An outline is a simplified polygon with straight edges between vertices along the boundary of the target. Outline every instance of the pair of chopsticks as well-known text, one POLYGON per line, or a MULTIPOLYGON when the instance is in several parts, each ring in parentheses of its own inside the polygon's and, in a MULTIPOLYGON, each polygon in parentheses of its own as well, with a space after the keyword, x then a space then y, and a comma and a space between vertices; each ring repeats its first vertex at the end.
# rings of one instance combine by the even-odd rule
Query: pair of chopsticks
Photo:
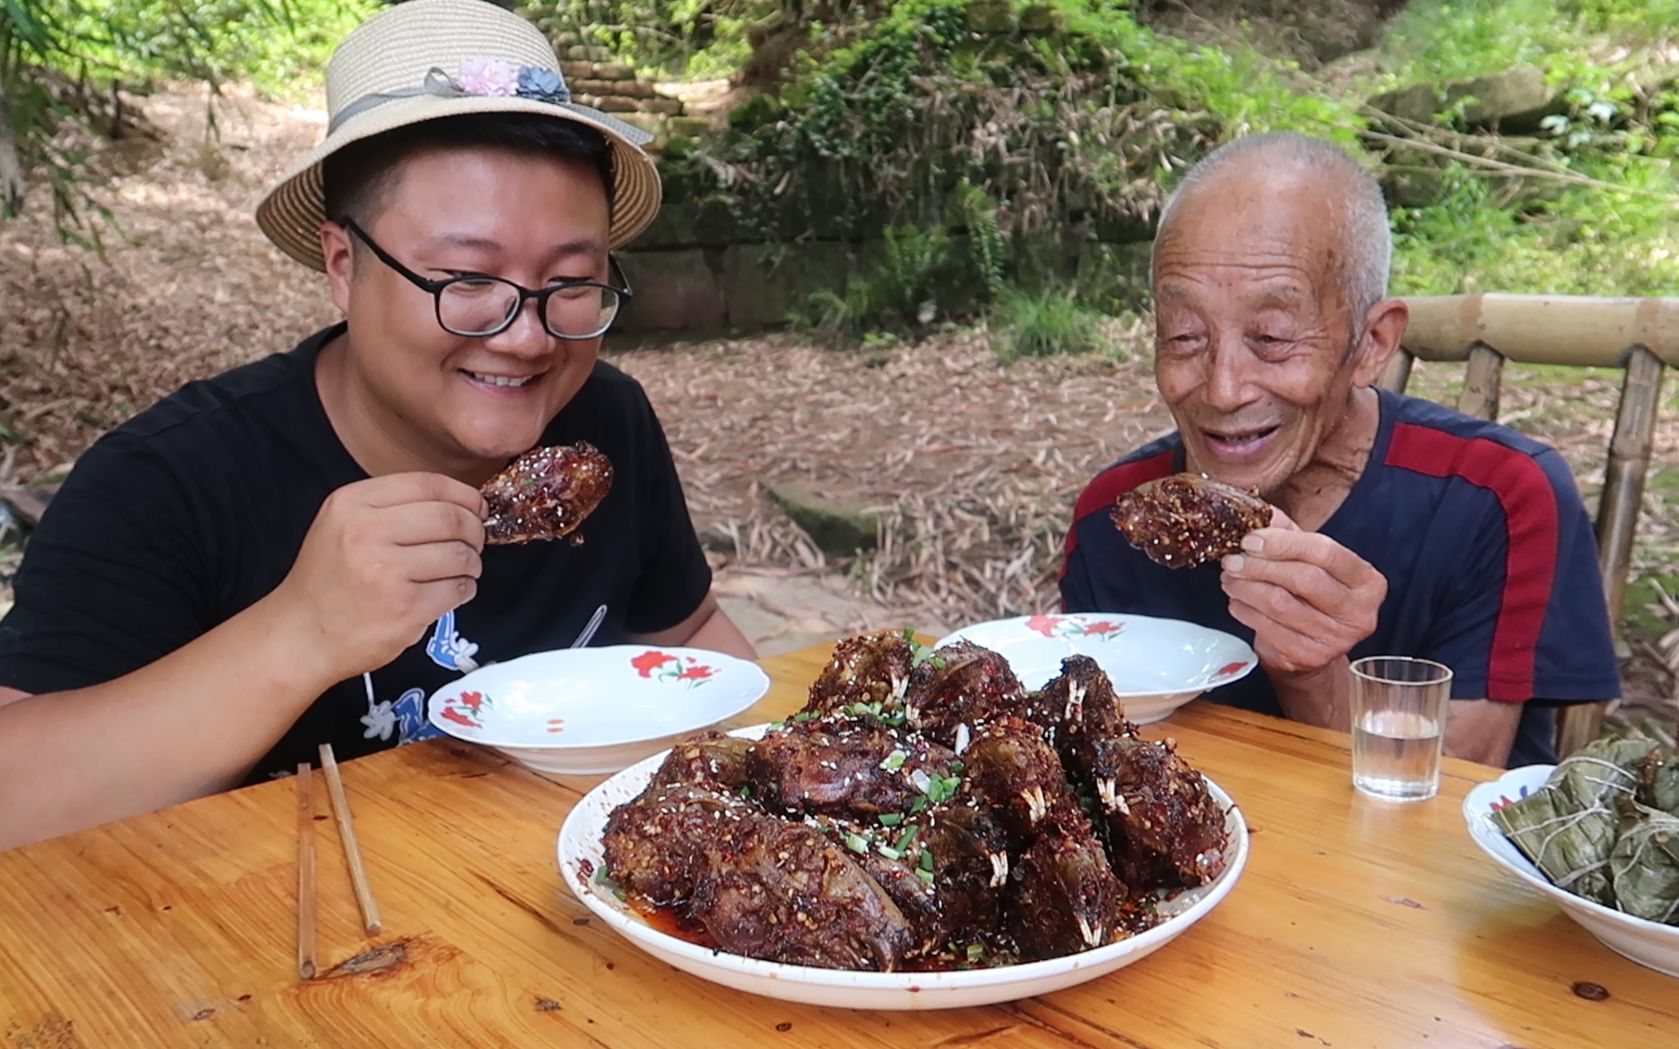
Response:
MULTIPOLYGON (((307 761, 298 765, 298 973, 301 979, 310 980, 316 975, 314 814, 312 769, 307 761)), ((330 744, 321 744, 319 752, 348 865, 366 931, 370 935, 376 935, 383 929, 378 909, 368 882, 337 764, 330 744)))

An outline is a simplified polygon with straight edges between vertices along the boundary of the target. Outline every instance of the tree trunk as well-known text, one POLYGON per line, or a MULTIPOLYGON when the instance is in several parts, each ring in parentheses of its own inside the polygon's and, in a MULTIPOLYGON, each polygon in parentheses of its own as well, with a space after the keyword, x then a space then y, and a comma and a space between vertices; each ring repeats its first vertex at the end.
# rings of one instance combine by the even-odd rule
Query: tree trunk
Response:
POLYGON ((0 84, 0 218, 13 217, 21 211, 24 184, 23 173, 15 136, 10 117, 10 104, 5 92, 4 84, 0 84))

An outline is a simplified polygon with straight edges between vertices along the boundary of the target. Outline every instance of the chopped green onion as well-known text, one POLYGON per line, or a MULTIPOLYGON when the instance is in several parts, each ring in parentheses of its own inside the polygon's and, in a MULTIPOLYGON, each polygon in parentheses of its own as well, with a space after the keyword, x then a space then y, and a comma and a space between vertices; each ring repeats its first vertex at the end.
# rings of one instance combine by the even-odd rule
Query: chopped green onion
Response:
POLYGON ((877 852, 884 857, 891 860, 898 860, 903 858, 902 852, 895 848, 883 845, 877 847, 877 852))
POLYGON ((918 868, 914 873, 928 885, 934 885, 934 875, 932 871, 918 868))
POLYGON ((847 833, 844 840, 846 847, 855 852, 866 854, 869 850, 868 840, 861 835, 856 833, 847 833))
POLYGON ((613 892, 617 899, 622 902, 627 902, 627 893, 621 888, 614 888, 613 892))
POLYGON ((819 715, 815 712, 811 711, 802 711, 794 715, 793 719, 795 722, 804 723, 815 719, 819 715))
POLYGON ((967 946, 966 951, 966 957, 969 962, 976 962, 982 959, 986 953, 983 944, 975 943, 967 946))
POLYGON ((924 796, 917 796, 911 804, 910 811, 912 815, 921 813, 927 807, 927 798, 924 796))
POLYGON ((932 852, 927 849, 923 849, 920 855, 919 865, 921 870, 925 871, 930 875, 934 868, 934 861, 932 852))
POLYGON ((784 728, 786 724, 785 720, 777 720, 769 723, 769 729, 778 731, 784 728))
POLYGON ((881 824, 889 827, 901 825, 904 817, 901 813, 887 813, 879 815, 878 819, 881 824))
POLYGON ((612 879, 609 869, 603 864, 596 873, 595 880, 597 884, 608 884, 612 879))
POLYGON ((928 799, 935 804, 947 801, 954 796, 960 784, 960 780, 954 777, 933 776, 926 792, 928 799))
POLYGON ((951 773, 960 773, 966 770, 965 763, 960 760, 953 760, 949 766, 951 773))
POLYGON ((895 845, 895 847, 901 851, 907 851, 909 847, 917 836, 919 831, 919 826, 912 825, 903 833, 895 845))
POLYGON ((887 771, 896 771, 902 768, 908 757, 907 753, 900 749, 896 749, 880 762, 879 767, 887 771))

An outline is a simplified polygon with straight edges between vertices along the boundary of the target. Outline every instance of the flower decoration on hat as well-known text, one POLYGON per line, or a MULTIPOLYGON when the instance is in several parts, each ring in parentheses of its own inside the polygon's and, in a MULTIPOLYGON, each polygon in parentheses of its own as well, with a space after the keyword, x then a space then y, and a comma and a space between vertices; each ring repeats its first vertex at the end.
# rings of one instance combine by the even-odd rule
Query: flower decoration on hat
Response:
POLYGON ((517 78, 517 96, 558 104, 565 104, 571 102, 571 94, 561 75, 553 70, 536 67, 524 67, 519 70, 517 78))
POLYGON ((516 95, 518 84, 518 74, 510 64, 495 59, 479 58, 462 61, 454 80, 459 89, 469 94, 496 97, 509 97, 516 95))
POLYGON ((504 61, 490 58, 477 58, 462 61, 454 79, 454 86, 466 94, 491 97, 518 97, 556 104, 570 104, 571 94, 560 74, 554 70, 533 66, 516 67, 504 61))

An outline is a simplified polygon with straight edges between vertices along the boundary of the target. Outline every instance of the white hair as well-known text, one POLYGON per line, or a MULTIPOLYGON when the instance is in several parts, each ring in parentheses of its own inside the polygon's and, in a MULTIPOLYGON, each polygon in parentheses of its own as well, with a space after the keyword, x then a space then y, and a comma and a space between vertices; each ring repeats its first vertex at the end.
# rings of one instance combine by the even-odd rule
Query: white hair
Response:
POLYGON ((1342 149, 1326 141, 1291 132, 1267 132, 1240 137, 1219 147, 1196 164, 1177 187, 1162 210, 1155 242, 1156 251, 1179 203, 1199 185, 1244 159, 1270 167, 1322 174, 1341 183, 1346 191, 1340 196, 1335 235, 1344 248, 1338 267, 1342 291, 1352 312, 1351 323, 1357 327, 1371 306, 1386 297, 1392 262, 1392 239, 1386 206, 1378 181, 1342 149))

